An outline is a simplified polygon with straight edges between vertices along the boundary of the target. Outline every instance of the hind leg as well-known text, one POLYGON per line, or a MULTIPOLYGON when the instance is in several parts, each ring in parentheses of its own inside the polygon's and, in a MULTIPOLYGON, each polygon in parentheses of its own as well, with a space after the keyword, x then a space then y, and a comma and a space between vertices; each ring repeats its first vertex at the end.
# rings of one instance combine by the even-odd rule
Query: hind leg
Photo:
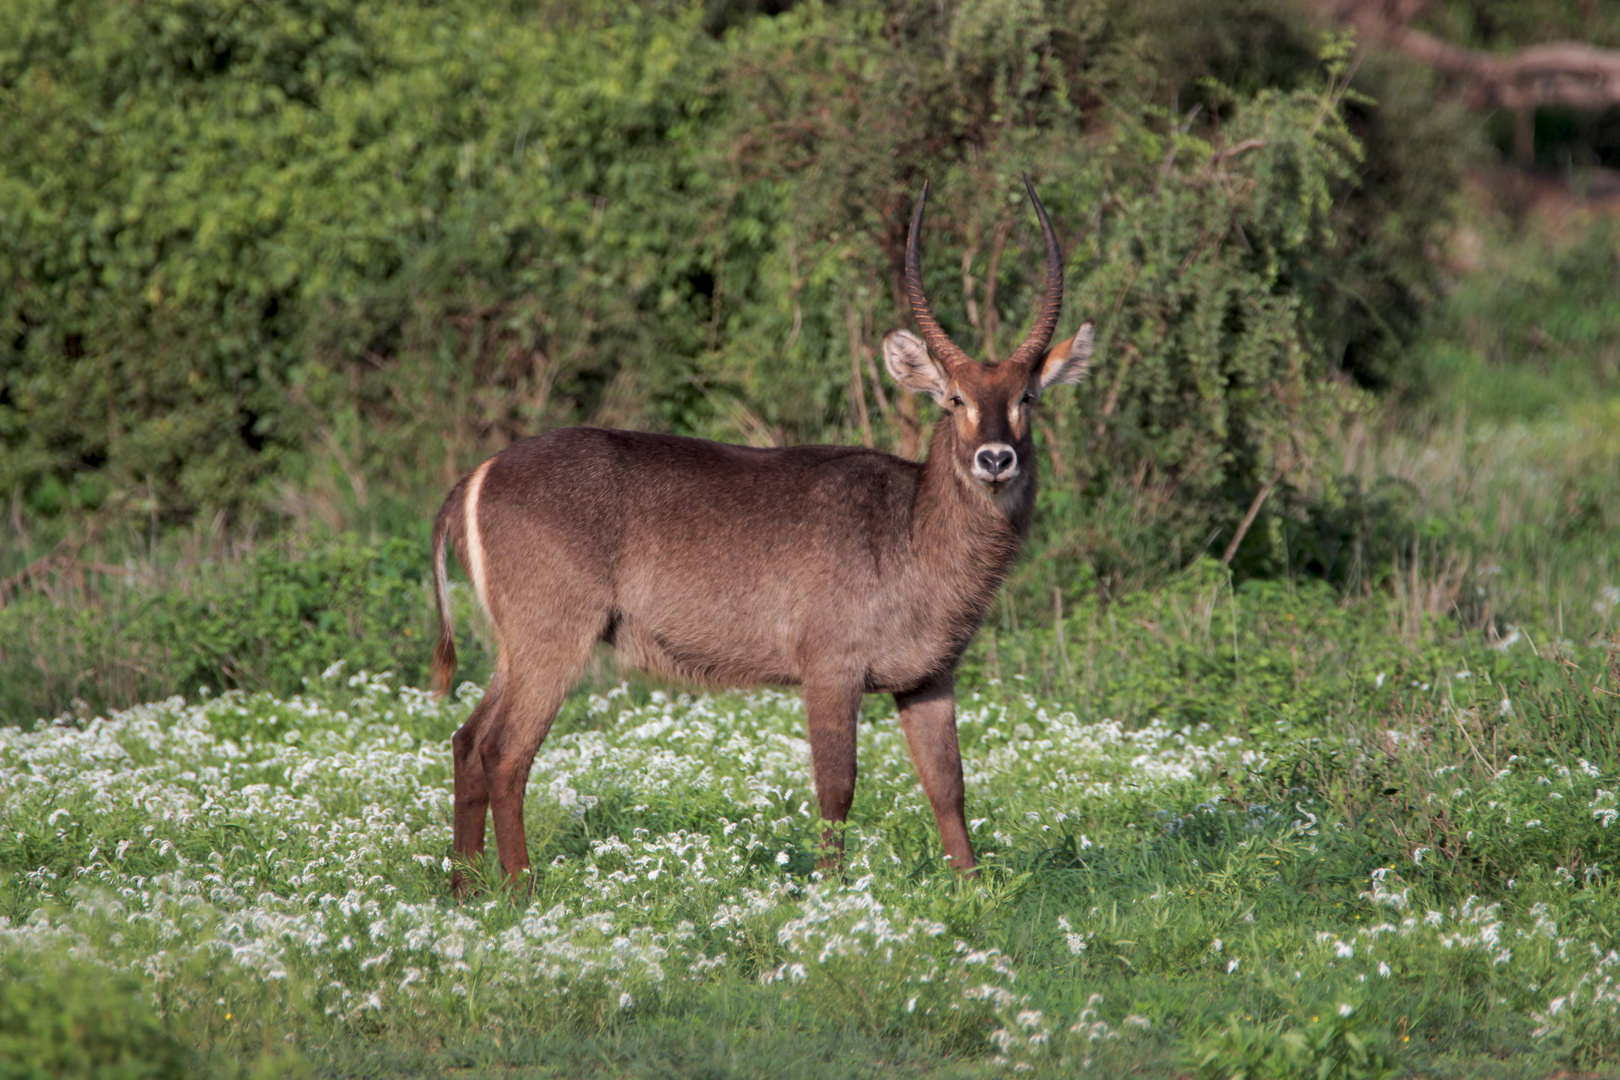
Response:
POLYGON ((503 708, 502 697, 504 678, 498 670, 483 698, 451 740, 454 782, 454 803, 453 820, 454 854, 452 874, 452 890, 462 896, 467 889, 463 866, 477 860, 484 850, 485 828, 489 799, 488 779, 481 755, 475 749, 479 733, 488 724, 499 726, 503 708))
POLYGON ((523 804, 531 765, 567 693, 578 678, 598 634, 583 633, 574 637, 524 643, 520 653, 502 665, 507 674, 500 709, 477 731, 472 748, 482 767, 498 855, 508 878, 515 882, 530 868, 523 818, 523 804))

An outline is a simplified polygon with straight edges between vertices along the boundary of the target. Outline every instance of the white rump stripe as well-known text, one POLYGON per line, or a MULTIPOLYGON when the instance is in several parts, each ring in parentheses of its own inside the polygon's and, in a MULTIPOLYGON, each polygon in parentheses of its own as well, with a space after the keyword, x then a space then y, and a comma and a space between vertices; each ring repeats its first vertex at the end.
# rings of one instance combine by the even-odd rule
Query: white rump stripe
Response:
POLYGON ((469 479, 464 502, 464 535, 466 543, 466 567, 485 615, 490 615, 490 605, 487 597, 484 566, 484 551, 478 523, 478 506, 482 485, 493 459, 480 464, 469 479))

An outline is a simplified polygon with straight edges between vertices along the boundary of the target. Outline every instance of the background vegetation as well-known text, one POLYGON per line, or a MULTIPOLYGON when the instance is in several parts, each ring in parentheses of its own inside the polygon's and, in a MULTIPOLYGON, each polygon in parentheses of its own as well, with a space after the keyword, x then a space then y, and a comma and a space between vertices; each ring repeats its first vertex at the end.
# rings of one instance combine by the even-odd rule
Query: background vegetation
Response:
MULTIPOLYGON (((1097 317, 1106 364, 1092 384, 1047 413, 1046 576, 1016 594, 1027 607, 1095 587, 1110 596, 1231 545, 1252 501, 1277 489, 1234 557, 1242 575, 1290 572, 1280 508, 1309 532, 1338 511, 1320 436, 1371 387, 1414 383, 1410 347, 1437 293, 1448 203, 1477 140, 1459 112, 1435 108, 1423 74, 1354 54, 1290 3, 1228 3, 1189 22, 1173 5, 1097 1, 752 5, 475 3, 455 6, 182 2, 74 5, 31 0, 10 10, 0 66, 0 491, 9 499, 0 593, 35 593, 0 610, 0 659, 17 715, 211 685, 297 687, 296 664, 224 653, 183 610, 215 610, 245 584, 236 563, 267 540, 299 553, 343 533, 422 540, 435 502, 456 476, 515 437, 569 422, 638 426, 763 443, 858 440, 915 455, 930 414, 879 377, 875 343, 907 318, 897 287, 907 210, 925 176, 937 185, 925 273, 946 327, 982 356, 999 356, 1021 337, 1041 268, 1034 227, 1016 178, 1033 175, 1066 240, 1069 320, 1097 317)), ((296 603, 302 622, 355 626, 362 587, 318 619, 296 603)), ((1319 567, 1332 580, 1360 580, 1349 564, 1319 567)))
MULTIPOLYGON (((113 504, 168 523, 222 516, 232 528, 271 528, 305 516, 368 529, 414 521, 444 484, 496 447, 543 426, 586 420, 777 442, 857 438, 915 449, 919 410, 874 377, 873 344, 906 317, 895 290, 907 209, 926 175, 941 194, 929 234, 928 277, 949 330, 992 357, 1021 337, 1040 267, 1032 217, 1017 195, 1019 173, 1035 176, 1070 252, 1070 316, 1099 315, 1114 374, 1090 403, 1106 425, 1054 425, 1053 446, 1070 462, 1104 459, 1103 487, 1149 460, 1138 486, 1176 489, 1201 516, 1260 487, 1282 430, 1311 423, 1290 401, 1335 369, 1378 385, 1394 379, 1438 276, 1424 246, 1439 242, 1470 136, 1431 107, 1421 77, 1356 74, 1381 104, 1344 98, 1348 53, 1320 60, 1321 31, 1296 13, 1264 41, 1158 41, 1153 16, 1100 2, 796 5, 782 15, 728 20, 681 5, 466 4, 455 7, 200 3, 69 6, 34 0, 17 7, 0 61, 5 380, 0 403, 0 487, 37 520, 113 504)), ((1231 5, 1238 21, 1282 17, 1231 5)))

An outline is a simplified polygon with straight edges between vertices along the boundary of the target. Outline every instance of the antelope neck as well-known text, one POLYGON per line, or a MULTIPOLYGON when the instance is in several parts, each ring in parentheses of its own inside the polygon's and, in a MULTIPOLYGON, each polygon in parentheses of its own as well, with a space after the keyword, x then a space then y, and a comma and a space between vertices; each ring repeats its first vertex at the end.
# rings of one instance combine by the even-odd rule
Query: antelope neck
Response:
POLYGON ((981 615, 1015 562, 1029 530, 1035 498, 1035 477, 1032 470, 1014 482, 1020 486, 1000 497, 991 496, 957 469, 958 437, 949 416, 935 425, 914 510, 911 530, 913 550, 926 557, 919 561, 939 567, 943 578, 938 584, 950 593, 960 596, 971 610, 981 615))

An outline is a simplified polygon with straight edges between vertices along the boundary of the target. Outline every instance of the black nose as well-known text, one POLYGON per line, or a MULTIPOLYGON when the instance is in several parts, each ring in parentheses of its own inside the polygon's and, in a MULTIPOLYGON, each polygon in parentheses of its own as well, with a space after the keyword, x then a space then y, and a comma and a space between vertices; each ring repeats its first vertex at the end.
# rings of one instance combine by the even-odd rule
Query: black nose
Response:
POLYGON ((976 456, 977 463, 981 469, 992 476, 997 476, 1012 468, 1016 460, 1016 454, 1009 448, 986 448, 979 450, 976 456))

